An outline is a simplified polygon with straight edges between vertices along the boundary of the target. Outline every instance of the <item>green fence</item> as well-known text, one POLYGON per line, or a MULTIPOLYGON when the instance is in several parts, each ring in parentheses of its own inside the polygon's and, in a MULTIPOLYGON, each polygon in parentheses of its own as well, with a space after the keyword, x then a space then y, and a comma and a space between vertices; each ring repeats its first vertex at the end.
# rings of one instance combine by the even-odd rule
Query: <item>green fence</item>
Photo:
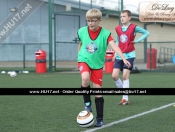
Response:
POLYGON ((135 61, 135 65, 138 65, 141 70, 154 71, 175 71, 175 65, 172 61, 172 58, 175 54, 175 41, 171 42, 165 41, 167 42, 147 42, 147 49, 144 49, 144 43, 141 43, 135 44, 136 49, 136 53, 137 57, 135 61), (149 51, 153 51, 149 49, 154 49, 156 50, 156 54, 149 51))
MULTIPOLYGON (((147 49, 143 49, 145 48, 144 43, 139 43, 135 44, 136 54, 136 58, 134 63, 134 67, 136 67, 141 71, 175 71, 175 65, 172 61, 172 58, 175 54, 175 42, 170 42, 166 41, 168 42, 147 42, 147 49), (156 54, 151 52, 147 52, 150 50, 148 49, 156 49, 156 54)), ((23 71, 21 70, 35 71, 35 52, 40 49, 46 50, 47 54, 47 69, 49 72, 49 43, 7 43, 2 45, 1 44, 0 52, 1 56, 0 63, 0 71, 7 71, 16 70, 23 71)), ((58 69, 62 69, 62 71, 71 70, 77 70, 77 56, 78 52, 77 49, 78 45, 77 42, 56 42, 53 46, 53 48, 52 53, 53 51, 52 67, 53 71, 58 71, 58 69)))
POLYGON ((1 56, 0 61, 0 71, 13 71, 11 70, 20 71, 26 71, 24 70, 31 71, 35 71, 35 64, 36 66, 35 59, 35 52, 38 50, 42 49, 48 51, 49 45, 49 43, 5 43, 1 45, 0 52, 1 56))

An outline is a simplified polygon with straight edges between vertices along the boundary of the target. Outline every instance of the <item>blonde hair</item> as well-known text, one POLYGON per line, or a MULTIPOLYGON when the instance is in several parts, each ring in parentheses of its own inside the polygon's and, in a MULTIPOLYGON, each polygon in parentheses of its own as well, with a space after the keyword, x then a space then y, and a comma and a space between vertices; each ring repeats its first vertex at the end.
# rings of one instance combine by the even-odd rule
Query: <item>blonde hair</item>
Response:
POLYGON ((102 18, 102 14, 100 10, 95 8, 92 8, 94 9, 89 9, 91 10, 87 11, 86 15, 86 19, 89 19, 96 18, 100 20, 102 18))

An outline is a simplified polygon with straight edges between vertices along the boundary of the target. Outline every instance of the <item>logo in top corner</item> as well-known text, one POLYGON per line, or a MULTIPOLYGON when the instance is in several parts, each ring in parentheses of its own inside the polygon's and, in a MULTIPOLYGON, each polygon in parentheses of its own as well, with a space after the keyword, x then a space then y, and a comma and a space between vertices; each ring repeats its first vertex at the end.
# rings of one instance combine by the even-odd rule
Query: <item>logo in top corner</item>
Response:
POLYGON ((87 44, 86 48, 87 52, 91 53, 95 53, 96 52, 98 48, 96 43, 92 42, 91 42, 87 44))
POLYGON ((123 43, 125 43, 128 39, 128 37, 124 34, 123 33, 120 37, 120 41, 123 43))

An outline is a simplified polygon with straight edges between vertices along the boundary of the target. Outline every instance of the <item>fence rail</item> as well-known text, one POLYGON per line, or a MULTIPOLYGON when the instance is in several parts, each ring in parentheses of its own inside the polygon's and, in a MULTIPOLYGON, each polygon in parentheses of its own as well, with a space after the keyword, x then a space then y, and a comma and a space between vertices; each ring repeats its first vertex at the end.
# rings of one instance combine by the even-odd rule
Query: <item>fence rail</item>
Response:
MULTIPOLYGON (((22 69, 26 69, 28 67, 35 67, 35 52, 40 49, 44 49, 47 53, 47 55, 46 59, 48 63, 49 43, 5 43, 1 45, 0 52, 0 67, 9 68, 13 67, 17 67, 22 69)), ((64 68, 68 67, 71 68, 71 67, 75 68, 76 66, 77 57, 78 53, 78 41, 74 41, 72 42, 56 42, 53 47, 53 58, 52 63, 54 68, 60 68, 60 67, 64 68)), ((175 64, 173 64, 172 59, 172 58, 175 53, 175 41, 171 42, 166 41, 164 42, 147 42, 147 47, 150 48, 151 43, 151 47, 156 49, 157 50, 156 61, 157 69, 164 71, 172 69, 174 70, 175 64)), ((139 43, 135 44, 136 54, 136 59, 134 65, 135 66, 139 68, 140 69, 149 70, 151 69, 147 69, 147 61, 145 64, 144 59, 144 50, 148 50, 149 49, 144 49, 144 42, 139 43)))

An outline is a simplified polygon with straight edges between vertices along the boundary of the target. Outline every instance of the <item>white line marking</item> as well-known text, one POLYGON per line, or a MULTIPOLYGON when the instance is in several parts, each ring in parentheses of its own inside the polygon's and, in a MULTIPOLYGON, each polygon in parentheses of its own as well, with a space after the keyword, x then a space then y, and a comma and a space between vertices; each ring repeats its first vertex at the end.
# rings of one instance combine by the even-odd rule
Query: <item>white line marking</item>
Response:
POLYGON ((153 112, 166 108, 175 104, 175 102, 173 103, 172 103, 156 108, 152 109, 148 111, 135 115, 129 117, 116 121, 110 123, 105 125, 102 127, 91 129, 84 131, 85 132, 93 132, 97 130, 109 127, 115 124, 117 124, 121 122, 127 121, 131 119, 139 117, 153 112))

